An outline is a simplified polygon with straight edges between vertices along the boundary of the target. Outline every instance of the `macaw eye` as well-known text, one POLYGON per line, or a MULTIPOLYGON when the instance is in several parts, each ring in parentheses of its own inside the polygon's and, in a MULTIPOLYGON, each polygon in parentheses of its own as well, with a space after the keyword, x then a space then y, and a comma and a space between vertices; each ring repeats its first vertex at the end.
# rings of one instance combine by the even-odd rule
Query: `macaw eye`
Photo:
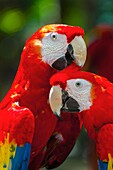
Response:
POLYGON ((81 88, 82 87, 82 83, 79 81, 75 83, 75 85, 77 88, 81 88))
POLYGON ((52 33, 51 35, 51 39, 55 41, 58 37, 58 34, 56 33, 52 33))

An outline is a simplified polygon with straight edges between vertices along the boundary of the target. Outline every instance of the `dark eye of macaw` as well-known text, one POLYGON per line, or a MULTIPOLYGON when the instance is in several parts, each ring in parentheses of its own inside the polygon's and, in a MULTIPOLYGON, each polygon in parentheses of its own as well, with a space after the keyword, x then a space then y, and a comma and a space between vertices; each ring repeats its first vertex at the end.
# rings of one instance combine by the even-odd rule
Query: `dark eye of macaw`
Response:
POLYGON ((80 87, 81 86, 81 82, 76 82, 75 86, 78 87, 80 87))
POLYGON ((57 33, 52 33, 51 35, 51 39, 54 40, 58 39, 57 38, 57 33))

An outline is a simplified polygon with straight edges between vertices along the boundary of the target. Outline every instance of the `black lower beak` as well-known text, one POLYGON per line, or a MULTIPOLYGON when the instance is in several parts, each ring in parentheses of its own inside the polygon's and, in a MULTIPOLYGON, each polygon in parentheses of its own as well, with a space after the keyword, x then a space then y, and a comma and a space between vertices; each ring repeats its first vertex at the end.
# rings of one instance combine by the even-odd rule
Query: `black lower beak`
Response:
POLYGON ((62 70, 67 67, 67 62, 65 57, 62 57, 58 59, 52 64, 52 67, 58 70, 62 70))
POLYGON ((62 70, 71 64, 72 64, 72 63, 75 59, 75 57, 73 53, 74 53, 73 48, 71 44, 69 44, 67 48, 67 52, 66 52, 65 56, 61 57, 55 61, 52 65, 52 67, 58 70, 62 70))
POLYGON ((80 112, 80 107, 77 101, 71 97, 70 98, 67 92, 63 90, 62 99, 62 101, 63 105, 61 110, 65 112, 80 112))

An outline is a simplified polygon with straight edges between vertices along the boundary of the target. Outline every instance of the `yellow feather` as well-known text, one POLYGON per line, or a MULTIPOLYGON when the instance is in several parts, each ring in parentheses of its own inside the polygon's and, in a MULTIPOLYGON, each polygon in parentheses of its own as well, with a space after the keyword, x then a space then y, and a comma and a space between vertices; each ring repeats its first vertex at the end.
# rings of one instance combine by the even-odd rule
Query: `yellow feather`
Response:
POLYGON ((110 153, 108 155, 109 160, 108 165, 108 170, 113 170, 113 159, 110 153))
POLYGON ((8 132, 6 139, 5 137, 4 143, 0 143, 0 170, 5 170, 3 169, 7 170, 11 169, 12 165, 11 164, 11 158, 14 158, 15 156, 16 148, 17 146, 14 141, 11 141, 11 143, 9 143, 9 134, 8 132))

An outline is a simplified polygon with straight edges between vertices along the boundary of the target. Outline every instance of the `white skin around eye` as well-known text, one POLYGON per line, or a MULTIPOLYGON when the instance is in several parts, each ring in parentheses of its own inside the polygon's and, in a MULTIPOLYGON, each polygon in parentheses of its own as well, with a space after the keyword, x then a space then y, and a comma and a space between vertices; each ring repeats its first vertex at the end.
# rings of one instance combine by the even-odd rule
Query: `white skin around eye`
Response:
POLYGON ((51 33, 47 33, 42 40, 42 60, 46 63, 47 63, 51 66, 55 61, 61 57, 65 56, 67 49, 68 44, 67 41, 66 35, 60 34, 53 32, 51 33))
POLYGON ((88 110, 92 104, 91 95, 90 96, 91 92, 92 84, 89 82, 83 79, 70 79, 72 80, 68 80, 67 83, 66 91, 68 92, 69 96, 76 100, 80 106, 80 111, 88 110))

